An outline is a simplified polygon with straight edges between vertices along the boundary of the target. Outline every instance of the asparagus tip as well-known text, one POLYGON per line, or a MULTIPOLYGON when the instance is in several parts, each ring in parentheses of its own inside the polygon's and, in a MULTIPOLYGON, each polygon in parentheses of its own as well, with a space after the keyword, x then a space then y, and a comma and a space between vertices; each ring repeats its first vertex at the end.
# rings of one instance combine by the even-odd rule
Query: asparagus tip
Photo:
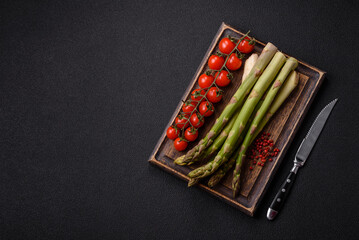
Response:
POLYGON ((174 163, 178 165, 186 165, 185 161, 184 163, 183 161, 185 157, 185 155, 183 155, 174 160, 174 163))
POLYGON ((193 178, 192 178, 188 181, 188 185, 186 186, 191 187, 195 185, 199 182, 199 179, 193 178))
POLYGON ((210 188, 214 187, 214 182, 210 180, 212 179, 210 179, 207 184, 209 188, 210 186, 210 188))

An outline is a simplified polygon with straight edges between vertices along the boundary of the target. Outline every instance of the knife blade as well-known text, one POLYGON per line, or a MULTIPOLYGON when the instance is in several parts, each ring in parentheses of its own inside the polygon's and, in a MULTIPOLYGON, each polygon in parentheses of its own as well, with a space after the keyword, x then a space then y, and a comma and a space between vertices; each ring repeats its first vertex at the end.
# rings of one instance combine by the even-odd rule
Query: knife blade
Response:
POLYGON ((338 99, 335 99, 325 106, 318 115, 311 127, 306 136, 299 147, 295 156, 294 165, 285 181, 284 182, 273 200, 267 212, 267 220, 273 220, 278 214, 283 205, 286 198, 295 180, 298 169, 304 165, 310 154, 318 138, 324 127, 326 122, 338 99))

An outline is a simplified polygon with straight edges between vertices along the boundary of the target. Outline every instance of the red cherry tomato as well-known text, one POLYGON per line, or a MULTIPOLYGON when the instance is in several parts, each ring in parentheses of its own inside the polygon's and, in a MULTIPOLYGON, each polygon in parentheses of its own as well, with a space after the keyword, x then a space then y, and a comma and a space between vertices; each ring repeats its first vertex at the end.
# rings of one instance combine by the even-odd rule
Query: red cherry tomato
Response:
POLYGON ((188 119, 187 117, 183 115, 179 115, 175 120, 175 122, 176 126, 180 129, 187 128, 189 126, 189 122, 187 121, 188 119))
POLYGON ((222 53, 227 54, 228 54, 235 48, 236 44, 233 42, 227 37, 226 37, 222 39, 219 44, 219 48, 222 53))
POLYGON ((226 66, 229 70, 233 70, 233 71, 238 69, 240 68, 242 64, 242 60, 240 58, 239 59, 235 53, 232 53, 229 57, 228 62, 227 60, 226 66))
POLYGON ((187 148, 188 144, 187 141, 184 140, 180 138, 176 138, 174 142, 174 146, 177 151, 183 151, 187 148))
POLYGON ((193 90, 191 94, 191 98, 192 100, 197 102, 203 100, 203 96, 205 95, 205 91, 202 89, 196 89, 194 90, 193 90))
POLYGON ((223 70, 222 70, 217 78, 218 72, 216 72, 215 77, 217 77, 216 81, 216 85, 220 87, 224 87, 228 85, 231 81, 228 76, 229 76, 229 73, 227 71, 223 70))
POLYGON ((198 82, 199 86, 204 89, 207 88, 209 88, 212 84, 214 80, 214 77, 211 75, 204 73, 205 74, 203 74, 199 77, 198 82))
POLYGON ((188 128, 187 128, 184 135, 186 140, 191 141, 191 142, 196 140, 198 136, 198 130, 196 128, 190 127, 188 128))
POLYGON ((200 114, 199 117, 197 113, 194 114, 192 114, 190 118, 190 121, 193 127, 198 128, 200 128, 204 123, 204 119, 200 114))
POLYGON ((223 65, 225 61, 226 60, 222 57, 217 55, 211 55, 211 56, 208 61, 208 65, 210 69, 215 70, 219 70, 223 65))
POLYGON ((213 104, 207 101, 202 102, 199 106, 199 111, 202 116, 207 117, 211 116, 214 112, 214 109, 213 104))
POLYGON ((179 135, 179 131, 176 127, 170 126, 167 130, 166 134, 168 138, 172 140, 176 139, 179 135))
POLYGON ((219 102, 220 100, 221 102, 223 91, 219 89, 216 87, 212 87, 212 89, 211 87, 207 93, 207 98, 210 102, 215 103, 219 102))
POLYGON ((185 102, 182 107, 182 111, 184 115, 189 116, 190 116, 193 111, 196 107, 196 103, 193 103, 193 102, 189 100, 185 102))
POLYGON ((253 51, 255 43, 255 40, 248 37, 245 37, 239 44, 237 47, 238 50, 243 53, 247 54, 253 51))

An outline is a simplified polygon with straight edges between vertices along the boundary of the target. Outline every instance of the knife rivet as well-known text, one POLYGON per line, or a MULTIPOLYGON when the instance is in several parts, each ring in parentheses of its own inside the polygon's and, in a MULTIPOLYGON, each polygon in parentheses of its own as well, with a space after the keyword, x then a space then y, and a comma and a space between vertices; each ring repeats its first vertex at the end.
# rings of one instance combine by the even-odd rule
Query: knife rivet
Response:
POLYGON ((279 198, 278 197, 277 202, 280 202, 282 200, 279 198))
POLYGON ((282 192, 285 192, 287 190, 283 189, 282 188, 282 192))
POLYGON ((290 183, 292 181, 289 179, 287 179, 287 183, 290 183))

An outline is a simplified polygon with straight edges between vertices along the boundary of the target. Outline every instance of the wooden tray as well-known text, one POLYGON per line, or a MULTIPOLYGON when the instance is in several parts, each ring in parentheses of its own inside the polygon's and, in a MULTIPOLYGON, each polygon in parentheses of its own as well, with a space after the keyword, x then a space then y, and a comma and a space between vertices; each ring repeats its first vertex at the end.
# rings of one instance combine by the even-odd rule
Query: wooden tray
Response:
MULTIPOLYGON (((298 60, 299 64, 296 70, 299 74, 299 83, 297 87, 279 110, 265 128, 264 131, 271 133, 271 137, 275 143, 275 147, 282 149, 277 158, 271 163, 267 163, 263 168, 257 167, 252 171, 249 171, 249 166, 243 166, 240 194, 234 200, 232 197, 232 191, 230 182, 232 178, 231 174, 215 187, 210 189, 206 184, 206 181, 198 186, 251 216, 253 215, 270 182, 283 159, 309 107, 324 78, 325 72, 298 60)), ((150 157, 149 161, 176 176, 188 181, 187 174, 196 166, 178 166, 173 163, 174 159, 186 153, 176 151, 173 146, 173 141, 166 138, 166 129, 173 123, 181 108, 182 102, 180 101, 172 117, 150 157)), ((244 34, 225 24, 223 22, 218 31, 194 76, 183 96, 182 100, 186 100, 192 91, 198 87, 197 82, 198 77, 208 69, 207 62, 210 55, 218 50, 218 42, 224 37, 228 35, 238 38, 242 37, 244 34)), ((234 78, 231 84, 223 89, 225 92, 222 101, 215 105, 216 112, 210 117, 205 119, 205 124, 200 130, 199 139, 203 138, 207 132, 211 127, 239 86, 243 70, 243 66, 241 70, 234 73, 234 78)), ((254 51, 260 54, 266 43, 257 40, 254 51)), ((191 149, 197 142, 188 145, 188 149, 191 149)), ((248 161, 245 165, 249 165, 248 161)))

